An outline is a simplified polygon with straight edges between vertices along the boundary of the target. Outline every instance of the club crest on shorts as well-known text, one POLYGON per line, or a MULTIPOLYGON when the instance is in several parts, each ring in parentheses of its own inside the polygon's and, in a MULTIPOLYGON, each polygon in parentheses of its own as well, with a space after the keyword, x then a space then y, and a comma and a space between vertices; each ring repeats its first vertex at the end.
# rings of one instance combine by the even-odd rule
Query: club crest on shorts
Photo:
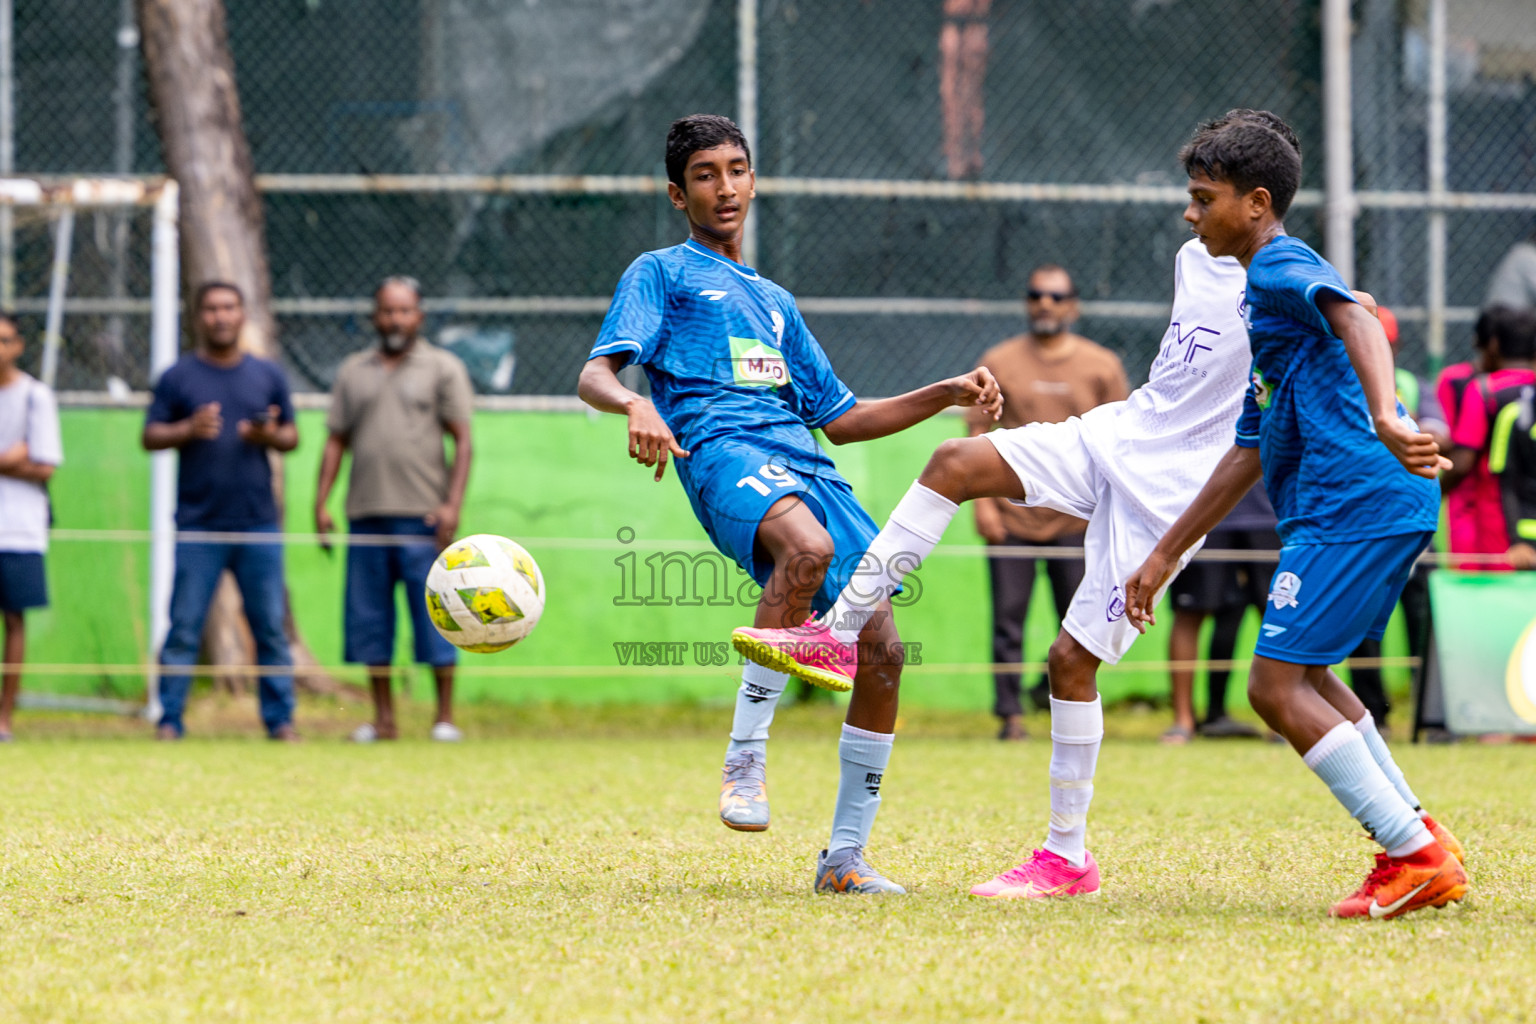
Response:
POLYGON ((1302 585, 1302 579, 1291 571, 1281 572, 1274 580, 1268 598, 1278 610, 1290 607, 1298 607, 1297 595, 1302 585))
POLYGON ((1114 622, 1123 618, 1126 610, 1123 591, 1118 585, 1113 588, 1106 607, 1106 617, 1108 622, 1114 622))

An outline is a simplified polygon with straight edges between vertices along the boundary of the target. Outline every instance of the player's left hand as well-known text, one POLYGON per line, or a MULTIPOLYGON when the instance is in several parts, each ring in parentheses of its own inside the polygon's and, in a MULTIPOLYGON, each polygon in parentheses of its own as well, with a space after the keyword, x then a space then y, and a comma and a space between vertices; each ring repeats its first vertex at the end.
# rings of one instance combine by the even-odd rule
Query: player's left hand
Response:
POLYGON ((281 408, 275 404, 269 406, 265 417, 257 420, 241 420, 236 425, 237 433, 240 438, 248 443, 270 447, 275 446, 278 442, 278 432, 281 427, 281 408))
POLYGON ((440 550, 451 544, 457 532, 460 519, 460 508, 452 503, 445 502, 423 518, 426 524, 435 528, 436 541, 440 550))
POLYGON ((987 367, 981 366, 964 375, 950 379, 945 382, 950 392, 954 405, 961 407, 975 407, 987 413, 994 422, 1000 418, 1003 405, 1003 399, 996 379, 987 367))
POLYGON ((1173 566, 1166 557, 1154 549, 1140 567, 1130 576, 1125 585, 1126 618, 1137 631, 1144 634, 1148 625, 1155 625, 1154 605, 1157 595, 1172 574, 1173 566))
POLYGON ((1377 434, 1380 439, 1407 470, 1416 475, 1434 480, 1441 471, 1452 469, 1452 464, 1449 459, 1439 454, 1439 449, 1432 435, 1415 430, 1402 420, 1395 417, 1377 423, 1377 434))

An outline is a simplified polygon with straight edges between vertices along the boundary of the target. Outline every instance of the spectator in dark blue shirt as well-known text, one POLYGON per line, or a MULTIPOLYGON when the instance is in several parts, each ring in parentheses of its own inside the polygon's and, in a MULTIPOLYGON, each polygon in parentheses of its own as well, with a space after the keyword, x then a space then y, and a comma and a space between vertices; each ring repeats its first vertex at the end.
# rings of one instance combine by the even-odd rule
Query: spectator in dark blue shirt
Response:
MULTIPOLYGON (((277 365, 242 352, 238 343, 245 320, 242 292, 227 282, 207 282, 198 287, 193 304, 197 347, 160 376, 141 440, 147 450, 178 449, 180 453, 176 520, 179 532, 278 534, 280 524, 273 494, 269 449, 287 453, 299 443, 287 380, 277 365)), ((169 631, 162 648, 160 664, 183 671, 197 663, 206 615, 223 571, 232 571, 256 645, 257 664, 284 670, 260 677, 259 698, 262 720, 271 738, 294 741, 292 659, 284 628, 285 596, 281 542, 253 542, 249 538, 177 539, 169 631)), ((192 676, 171 671, 162 680, 160 695, 163 710, 156 735, 161 739, 178 739, 184 734, 183 713, 192 676)))

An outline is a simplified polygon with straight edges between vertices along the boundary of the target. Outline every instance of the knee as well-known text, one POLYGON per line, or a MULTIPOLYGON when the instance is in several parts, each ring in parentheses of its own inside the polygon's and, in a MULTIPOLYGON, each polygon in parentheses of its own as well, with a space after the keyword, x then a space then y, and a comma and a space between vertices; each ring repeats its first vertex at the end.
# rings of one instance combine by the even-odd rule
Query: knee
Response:
POLYGON ((966 489, 967 466, 974 443, 979 439, 971 438, 952 438, 941 443, 930 458, 918 480, 926 486, 957 501, 963 501, 970 497, 966 489))
POLYGON ((1098 659, 1067 633, 1061 632, 1049 650, 1047 662, 1052 695, 1060 699, 1078 701, 1091 701, 1096 694, 1095 675, 1098 659))
POLYGON ((1266 722, 1272 722, 1277 705, 1273 686, 1267 685, 1260 672, 1250 671, 1247 687, 1247 694, 1250 706, 1266 722))
POLYGON ((796 537, 784 557, 784 569, 789 579, 797 585, 819 587, 833 560, 835 553, 832 538, 824 531, 808 531, 796 537))

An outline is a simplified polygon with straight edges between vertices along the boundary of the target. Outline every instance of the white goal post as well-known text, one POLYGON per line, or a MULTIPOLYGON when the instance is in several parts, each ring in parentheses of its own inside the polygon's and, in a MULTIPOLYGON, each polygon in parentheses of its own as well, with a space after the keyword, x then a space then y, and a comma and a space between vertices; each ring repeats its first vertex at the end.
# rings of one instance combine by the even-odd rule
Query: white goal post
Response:
MULTIPOLYGON (((0 227, 0 266, 14 268, 14 238, 10 229, 14 211, 32 207, 53 220, 54 246, 49 275, 41 376, 51 387, 55 382, 63 333, 76 211, 152 208, 150 291, 150 376, 152 382, 179 357, 179 280, 178 185, 170 178, 48 178, 0 177, 0 212, 6 214, 0 227)), ((157 648, 169 625, 169 604, 174 565, 175 455, 168 450, 151 454, 150 525, 152 533, 150 567, 150 625, 146 655, 146 717, 159 718, 157 648)), ((5 292, 12 293, 13 282, 4 281, 5 292)))

